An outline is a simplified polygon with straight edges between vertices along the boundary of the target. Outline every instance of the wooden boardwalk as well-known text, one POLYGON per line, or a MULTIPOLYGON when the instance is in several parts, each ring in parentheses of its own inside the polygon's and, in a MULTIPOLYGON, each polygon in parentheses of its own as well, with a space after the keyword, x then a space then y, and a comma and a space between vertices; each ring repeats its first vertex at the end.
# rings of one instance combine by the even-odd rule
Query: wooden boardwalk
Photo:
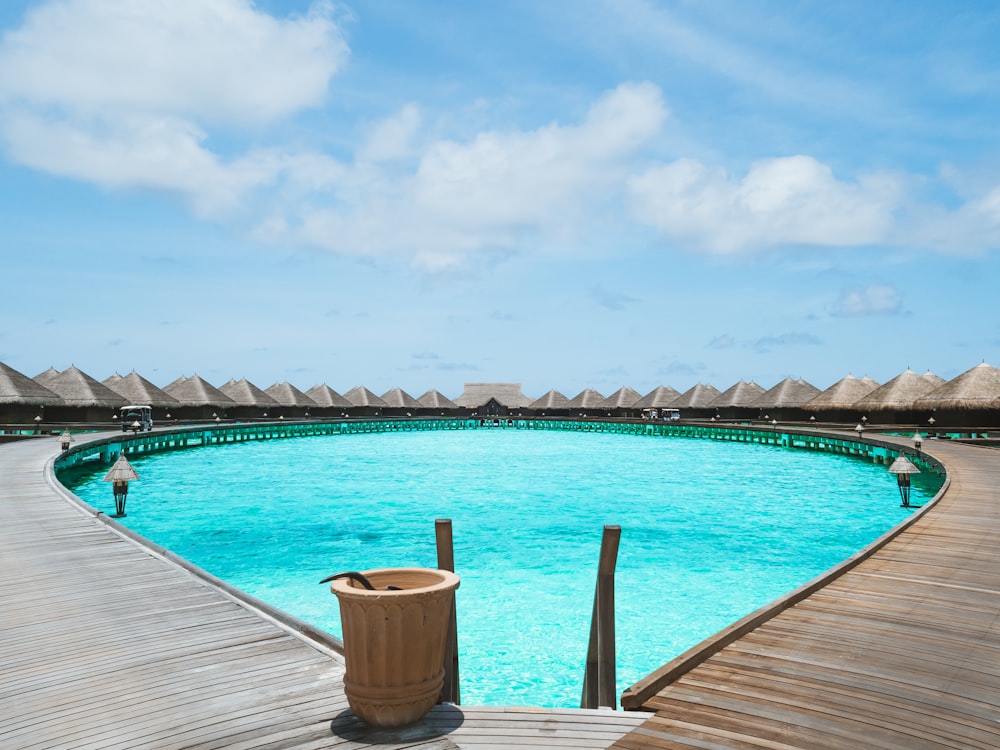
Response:
POLYGON ((45 472, 46 463, 59 451, 56 438, 0 445, 0 749, 9 750, 57 748, 71 750, 262 748, 294 750, 377 747, 445 750, 456 748, 605 748, 643 720, 641 715, 620 712, 439 706, 419 725, 394 733, 368 731, 349 712, 343 689, 343 659, 321 643, 292 634, 265 614, 252 610, 178 566, 146 552, 68 502, 45 472))
POLYGON ((346 709, 341 658, 319 641, 312 641, 175 565, 141 549, 69 503, 43 469, 58 448, 54 439, 0 445, 0 749, 99 748, 386 748, 618 748, 626 750, 677 748, 1000 748, 1000 452, 934 440, 924 445, 947 465, 952 486, 942 499, 890 544, 815 593, 691 666, 672 661, 673 682, 628 696, 652 713, 441 706, 417 726, 395 733, 375 733, 362 727, 346 709))
POLYGON ((620 750, 664 750, 668 748, 821 748, 918 750, 922 748, 1000 749, 1000 451, 929 440, 924 447, 946 464, 951 485, 942 498, 889 544, 812 595, 710 655, 688 653, 660 671, 674 679, 664 686, 651 680, 628 697, 655 714, 613 746, 620 750))

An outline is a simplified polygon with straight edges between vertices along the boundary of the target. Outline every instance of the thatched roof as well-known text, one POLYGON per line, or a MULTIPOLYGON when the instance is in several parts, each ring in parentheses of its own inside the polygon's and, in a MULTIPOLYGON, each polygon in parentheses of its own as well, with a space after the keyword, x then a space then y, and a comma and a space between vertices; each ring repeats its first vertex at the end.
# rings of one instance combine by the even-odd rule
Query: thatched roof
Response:
POLYGON ((0 361, 0 404, 16 404, 37 406, 56 405, 61 404, 62 400, 58 395, 36 381, 5 364, 0 361))
POLYGON ((402 408, 420 408, 419 402, 402 389, 397 387, 389 390, 381 396, 382 400, 391 407, 402 408))
POLYGON ((911 370, 907 370, 876 389, 852 405, 853 409, 878 411, 885 410, 900 410, 913 408, 916 400, 934 390, 935 386, 929 381, 911 370))
POLYGON ((741 380, 717 396, 706 404, 709 408, 742 407, 749 406, 765 393, 765 389, 754 381, 747 382, 741 380))
POLYGON ((264 408, 279 406, 279 402, 263 390, 245 378, 238 380, 232 379, 218 388, 220 391, 233 400, 238 406, 260 407, 264 408))
POLYGON ((371 391, 362 386, 357 386, 344 394, 345 399, 349 401, 352 406, 361 407, 387 407, 388 404, 371 391))
POLYGON ((31 378, 37 383, 48 389, 49 384, 55 381, 61 373, 53 367, 51 367, 46 370, 36 375, 31 378))
POLYGON ((445 409, 446 410, 459 408, 454 402, 446 397, 438 391, 433 389, 426 392, 417 398, 418 403, 425 408, 445 409))
POLYGON ((628 387, 623 386, 605 399, 600 408, 608 409, 629 408, 635 405, 635 403, 641 399, 642 395, 633 389, 628 387))
POLYGON ((605 400, 605 397, 597 391, 589 388, 582 391, 567 402, 566 408, 573 409, 585 408, 592 409, 599 409, 605 400))
POLYGON ((680 396, 680 392, 673 388, 668 386, 659 386, 644 396, 632 406, 636 408, 659 408, 667 406, 680 396))
POLYGON ((463 393, 453 401, 459 407, 481 407, 494 398, 499 404, 509 407, 527 407, 532 402, 522 393, 522 385, 518 383, 465 383, 463 393))
POLYGON ((238 405, 234 400, 196 374, 190 377, 183 376, 164 387, 164 391, 178 400, 182 406, 200 407, 199 406, 226 408, 238 405))
POLYGON ((125 404, 122 396, 72 365, 71 367, 53 376, 49 370, 35 377, 45 377, 44 387, 58 395, 66 406, 87 407, 105 407, 115 409, 125 404))
POLYGON ((763 409, 788 408, 797 408, 802 407, 820 393, 819 389, 801 378, 795 380, 790 377, 783 380, 763 394, 751 405, 763 409))
POLYGON ((564 409, 568 408, 569 400, 564 394, 554 389, 552 389, 531 403, 528 408, 535 410, 542 409, 564 409))
POLYGON ((879 386, 877 382, 866 376, 862 379, 858 379, 852 375, 848 375, 840 380, 805 403, 804 408, 819 411, 852 408, 855 403, 866 396, 879 386))
POLYGON ((984 362, 970 369, 919 398, 914 404, 919 408, 959 409, 963 410, 993 408, 1000 408, 1000 370, 984 362))
POLYGON ((330 407, 337 408, 348 408, 352 406, 351 402, 349 401, 336 391, 325 384, 321 384, 312 387, 305 392, 307 396, 315 402, 318 406, 326 408, 330 407))
POLYGON ((680 396, 668 406, 675 408, 701 408, 706 407, 716 398, 722 394, 717 389, 709 384, 697 384, 680 396))
POLYGON ((318 406, 318 404, 296 387, 286 381, 281 383, 275 383, 265 389, 265 393, 269 395, 282 406, 312 408, 318 406))
POLYGON ((929 370, 920 376, 929 382, 936 387, 937 387, 946 383, 946 379, 929 370))
POLYGON ((122 396, 128 404, 136 404, 167 408, 178 406, 180 402, 172 396, 156 386, 133 370, 129 375, 123 377, 117 374, 106 379, 104 384, 122 396))

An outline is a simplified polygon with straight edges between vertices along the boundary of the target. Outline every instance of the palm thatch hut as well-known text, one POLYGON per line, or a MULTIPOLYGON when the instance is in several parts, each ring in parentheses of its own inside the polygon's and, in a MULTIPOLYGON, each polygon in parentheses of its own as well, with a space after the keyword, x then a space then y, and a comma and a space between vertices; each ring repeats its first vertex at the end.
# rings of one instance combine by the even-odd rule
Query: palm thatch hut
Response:
POLYGON ((803 405, 803 412, 808 420, 816 415, 818 421, 857 423, 862 415, 853 405, 860 401, 881 385, 867 376, 861 379, 849 374, 812 398, 803 405))
POLYGON ((0 361, 0 422, 8 424, 32 424, 36 416, 45 419, 44 407, 62 404, 62 399, 55 393, 26 375, 5 364, 0 361))
POLYGON ((716 411, 710 406, 711 402, 720 396, 721 392, 710 384, 697 384, 673 401, 668 407, 681 410, 681 418, 702 418, 714 416, 716 411))
POLYGON ((602 405, 607 398, 594 389, 586 388, 568 401, 566 407, 570 416, 586 416, 589 414, 592 416, 600 414, 602 405))
POLYGON ((658 409, 667 407, 677 399, 681 395, 679 391, 671 387, 661 385, 649 392, 633 405, 638 409, 658 409))
POLYGON ((630 387, 623 386, 605 399, 600 408, 604 409, 610 416, 625 417, 635 417, 639 416, 641 410, 635 408, 635 404, 642 398, 642 395, 630 387))
POLYGON ((280 383, 275 383, 265 389, 266 393, 279 403, 279 417, 292 418, 308 417, 318 405, 303 392, 285 380, 280 383))
POLYGON ((936 388, 930 380, 909 369, 872 391, 854 404, 854 408, 875 421, 891 424, 911 423, 918 420, 917 400, 936 388))
POLYGON ((420 407, 419 402, 404 390, 398 387, 385 391, 381 398, 387 405, 386 414, 401 416, 413 416, 420 407))
POLYGON ((802 421, 808 418, 804 408, 805 404, 818 395, 820 390, 802 378, 794 379, 789 376, 767 391, 751 404, 764 415, 768 415, 771 419, 783 421, 802 421))
POLYGON ((1000 424, 1000 370, 984 362, 944 383, 915 401, 915 408, 925 416, 920 422, 927 423, 930 417, 934 418, 933 427, 964 427, 1000 424))
POLYGON ((163 388, 164 391, 179 401, 180 405, 174 410, 173 417, 177 420, 206 420, 226 418, 229 409, 238 405, 234 400, 196 374, 190 377, 182 376, 163 388))
POLYGON ((453 413, 461 411, 461 407, 456 404, 438 391, 430 389, 416 399, 420 405, 417 413, 426 416, 445 416, 449 413, 453 413))
POLYGON ((353 404, 332 388, 325 384, 314 385, 304 393, 317 404, 316 412, 320 415, 330 417, 342 417, 347 415, 349 409, 353 408, 353 404))
POLYGON ((368 389, 362 386, 358 386, 348 391, 344 394, 344 398, 352 404, 349 414, 360 416, 380 416, 384 410, 388 405, 378 396, 368 389))
POLYGON ((36 376, 36 383, 40 377, 45 381, 40 384, 63 399, 61 404, 50 406, 45 415, 46 421, 67 422, 99 422, 113 424, 113 419, 117 417, 117 410, 126 403, 122 396, 74 366, 65 370, 54 375, 50 370, 36 376))
POLYGON ((530 405, 532 400, 523 395, 521 383, 465 383, 463 393, 453 401, 457 406, 470 410, 473 415, 486 416, 508 416, 514 414, 519 414, 530 405))
POLYGON ((231 379, 219 387, 220 391, 234 401, 236 405, 227 409, 227 416, 236 419, 250 419, 274 417, 278 417, 280 405, 276 399, 245 378, 239 380, 231 379))
POLYGON ((179 401, 134 371, 123 377, 116 374, 106 379, 103 384, 119 394, 124 398, 126 404, 148 405, 152 407, 154 420, 162 420, 180 405, 179 401))
POLYGON ((569 406, 570 400, 563 394, 557 390, 552 389, 528 405, 527 410, 537 416, 567 416, 569 412, 569 406))
POLYGON ((707 408, 715 411, 712 416, 726 420, 754 419, 760 415, 759 410, 751 406, 761 395, 765 393, 765 389, 754 381, 745 381, 741 380, 707 403, 707 408))

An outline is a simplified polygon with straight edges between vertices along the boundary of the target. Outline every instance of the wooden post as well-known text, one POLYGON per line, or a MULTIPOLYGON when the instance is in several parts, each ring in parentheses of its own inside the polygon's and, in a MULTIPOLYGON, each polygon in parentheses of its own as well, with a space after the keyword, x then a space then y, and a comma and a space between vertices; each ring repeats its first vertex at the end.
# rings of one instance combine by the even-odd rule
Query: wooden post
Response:
MULTIPOLYGON (((444 653, 444 663, 445 675, 439 702, 448 702, 460 705, 459 658, 457 638, 457 622, 456 607, 453 600, 450 621, 449 630, 444 653)), ((455 569, 453 545, 452 524, 450 519, 435 519, 435 531, 438 561, 438 568, 454 573, 455 569)))
POLYGON ((617 707, 615 633, 614 576, 621 531, 621 527, 616 525, 605 525, 603 532, 596 588, 581 704, 581 708, 617 707))

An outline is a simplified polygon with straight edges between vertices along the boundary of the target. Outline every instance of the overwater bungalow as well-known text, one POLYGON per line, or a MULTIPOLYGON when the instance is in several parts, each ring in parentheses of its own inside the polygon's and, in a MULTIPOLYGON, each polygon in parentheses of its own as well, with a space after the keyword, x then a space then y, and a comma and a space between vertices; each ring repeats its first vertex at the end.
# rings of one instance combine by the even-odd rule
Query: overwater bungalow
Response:
POLYGON ((34 377, 36 381, 62 399, 62 403, 50 406, 46 413, 46 420, 58 422, 88 422, 107 423, 109 427, 113 425, 120 407, 126 405, 124 397, 74 366, 59 372, 52 368, 34 377))
POLYGON ((568 401, 567 408, 569 415, 581 417, 590 416, 601 416, 603 413, 601 407, 606 398, 602 393, 590 388, 586 388, 568 401))
POLYGON ((219 387, 220 391, 234 401, 236 405, 227 409, 227 416, 234 419, 278 418, 280 405, 276 399, 245 378, 239 380, 231 379, 219 387))
POLYGON ((324 383, 310 388, 304 393, 317 404, 316 411, 317 415, 331 418, 346 417, 354 405, 342 395, 324 383))
POLYGON ((175 420, 204 420, 225 419, 229 409, 237 406, 237 402, 196 374, 190 377, 181 376, 162 389, 180 402, 180 406, 171 414, 175 420))
POLYGON ((641 415, 641 409, 637 409, 635 405, 643 396, 632 388, 623 386, 606 398, 600 406, 609 416, 620 417, 637 417, 641 415))
POLYGON ((34 424, 37 417, 39 422, 46 420, 45 411, 46 407, 58 406, 63 402, 60 396, 26 375, 0 361, 0 414, 5 424, 34 424))
POLYGON ((458 406, 468 410, 474 416, 507 416, 522 413, 532 402, 522 393, 522 387, 520 383, 465 383, 463 393, 453 401, 458 406))
POLYGON ((916 423, 927 420, 928 414, 919 412, 916 403, 919 398, 928 394, 937 387, 932 380, 908 369, 889 381, 875 389, 854 404, 854 409, 861 412, 863 417, 871 421, 891 424, 916 423))
POLYGON ((417 398, 419 405, 417 413, 422 416, 447 416, 462 411, 460 407, 437 390, 431 389, 426 392, 417 398))
POLYGON ((552 389, 528 405, 527 411, 535 416, 550 417, 564 417, 568 415, 570 399, 557 390, 552 389))
POLYGON ((680 409, 682 419, 701 418, 709 418, 715 415, 714 408, 710 407, 711 402, 720 396, 721 392, 712 385, 699 383, 680 395, 676 400, 667 406, 680 409))
POLYGON ((914 408, 921 417, 918 424, 932 430, 942 427, 1000 425, 1000 370, 984 362, 941 385, 915 401, 914 408))
POLYGON ((279 418, 294 419, 309 417, 317 407, 317 403, 289 382, 285 381, 280 383, 275 383, 265 389, 265 393, 279 403, 279 418))
POLYGON ((765 393, 765 389, 754 381, 747 381, 741 380, 706 403, 706 407, 709 411, 714 410, 713 417, 728 421, 747 420, 754 419, 760 416, 759 410, 751 406, 755 400, 765 393))
POLYGON ((769 415, 772 420, 783 421, 805 421, 809 415, 805 414, 804 405, 821 393, 818 388, 801 378, 795 379, 787 377, 757 398, 750 406, 757 408, 763 419, 769 415))
POLYGON ((116 374, 106 379, 102 383, 122 396, 125 405, 147 405, 151 407, 154 421, 162 421, 166 419, 166 415, 171 413, 180 406, 180 402, 176 399, 133 370, 125 377, 116 374))
POLYGON ((404 390, 402 388, 396 387, 387 391, 380 397, 387 405, 384 414, 390 416, 414 416, 417 412, 420 406, 419 402, 404 390))
POLYGON ((854 405, 881 385, 867 376, 859 379, 850 374, 818 394, 803 405, 803 412, 807 420, 819 422, 838 422, 857 423, 863 415, 854 405))
POLYGON ((352 407, 349 411, 350 416, 381 416, 383 412, 388 406, 381 398, 365 387, 361 386, 356 386, 344 394, 344 398, 351 403, 352 407))

